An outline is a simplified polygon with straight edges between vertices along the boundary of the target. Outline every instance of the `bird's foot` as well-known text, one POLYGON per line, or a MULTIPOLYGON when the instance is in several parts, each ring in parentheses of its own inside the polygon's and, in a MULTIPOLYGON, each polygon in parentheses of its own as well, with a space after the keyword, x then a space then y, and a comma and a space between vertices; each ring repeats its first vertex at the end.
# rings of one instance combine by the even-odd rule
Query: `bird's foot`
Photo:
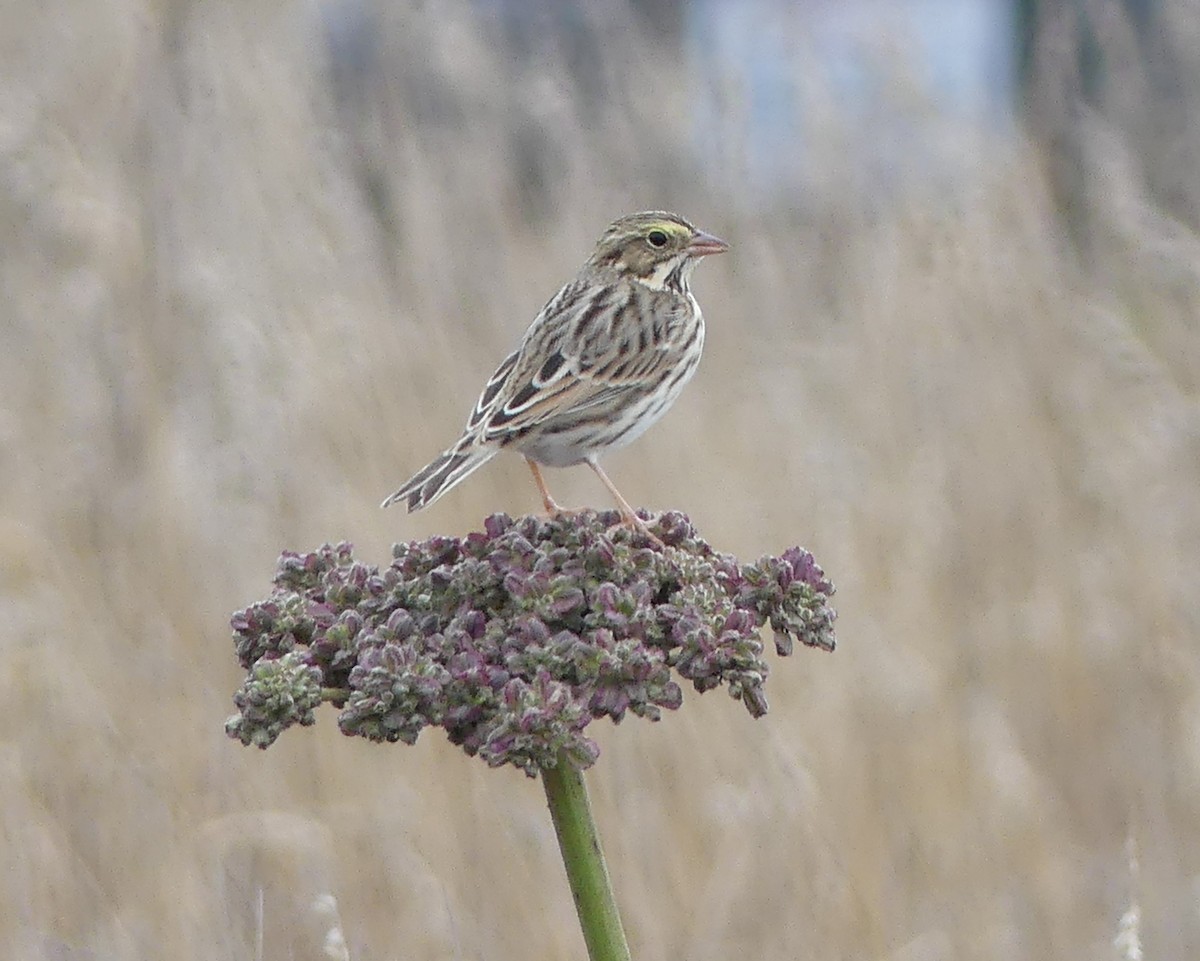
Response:
MULTIPOLYGON (((622 510, 620 516, 619 526, 628 528, 643 536, 654 545, 660 549, 666 550, 666 544, 649 529, 647 522, 631 511, 627 512, 622 510)), ((582 513, 594 509, 585 507, 575 508, 566 508, 552 502, 546 505, 546 516, 552 520, 568 520, 582 513)))
POLYGON ((627 511, 621 510, 621 524, 634 530, 646 537, 649 541, 660 549, 666 550, 666 544, 656 535, 650 530, 646 522, 636 514, 631 511, 627 511))

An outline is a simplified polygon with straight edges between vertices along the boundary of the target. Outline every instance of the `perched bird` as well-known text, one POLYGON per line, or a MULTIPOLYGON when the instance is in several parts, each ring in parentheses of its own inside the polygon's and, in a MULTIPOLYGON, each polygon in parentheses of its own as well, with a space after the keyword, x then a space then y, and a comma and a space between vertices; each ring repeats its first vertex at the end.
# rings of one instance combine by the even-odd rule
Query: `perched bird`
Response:
POLYGON ((646 527, 597 462, 600 455, 634 441, 667 411, 697 369, 704 342, 704 317, 690 289, 691 274, 701 257, 726 251, 729 245, 673 213, 654 211, 623 216, 608 227, 579 273, 548 302, 529 327, 517 349, 504 360, 486 384, 458 441, 386 499, 383 507, 404 499, 410 512, 426 507, 502 450, 510 449, 525 456, 547 512, 562 513, 546 486, 538 465, 558 467, 587 463, 615 498, 625 523, 647 533, 646 527))

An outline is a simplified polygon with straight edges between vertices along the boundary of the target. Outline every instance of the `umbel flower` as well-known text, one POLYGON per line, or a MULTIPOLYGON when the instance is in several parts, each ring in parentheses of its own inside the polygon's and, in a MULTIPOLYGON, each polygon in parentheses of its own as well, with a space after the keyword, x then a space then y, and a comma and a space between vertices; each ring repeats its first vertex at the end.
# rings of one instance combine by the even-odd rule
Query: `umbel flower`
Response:
POLYGON ((627 713, 654 720, 682 703, 681 681, 702 693, 724 685, 756 718, 767 712, 761 627, 772 626, 777 654, 790 655, 794 642, 832 651, 834 611, 828 604, 834 589, 809 553, 797 547, 746 565, 706 544, 681 512, 665 513, 649 526, 664 546, 645 546, 642 534, 618 523, 619 513, 586 511, 551 518, 490 516, 481 531, 459 538, 440 536, 395 547, 391 565, 382 569, 355 560, 349 543, 281 556, 270 597, 232 616, 236 653, 248 675, 234 698, 238 711, 225 725, 229 736, 265 749, 291 724, 310 725, 321 702, 336 704, 342 733, 412 744, 426 726, 441 726, 454 743, 493 766, 513 764, 533 776, 565 759, 580 770, 594 763, 599 749, 585 733, 589 721, 606 716, 619 723, 627 713))

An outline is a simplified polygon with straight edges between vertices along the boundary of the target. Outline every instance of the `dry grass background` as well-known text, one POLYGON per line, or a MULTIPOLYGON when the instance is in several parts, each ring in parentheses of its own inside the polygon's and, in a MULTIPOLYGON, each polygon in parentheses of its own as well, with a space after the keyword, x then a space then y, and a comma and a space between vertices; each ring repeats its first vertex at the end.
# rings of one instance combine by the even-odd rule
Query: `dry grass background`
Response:
MULTIPOLYGON (((613 216, 647 206, 675 207, 736 245, 697 275, 711 337, 696 384, 654 433, 607 464, 633 502, 687 510, 712 542, 745 557, 804 543, 838 583, 840 650, 779 663, 761 723, 721 696, 695 698, 661 724, 604 728, 591 788, 636 958, 980 959, 1117 957, 1118 920, 1136 903, 1147 958, 1194 958, 1200 941, 1199 421, 1200 236, 1151 203, 1124 144, 1097 121, 1089 141, 1091 257, 1083 267, 1063 239, 1035 153, 1015 137, 959 136, 969 176, 880 194, 831 117, 803 197, 747 201, 725 175, 740 162, 736 135, 694 151, 690 102, 700 89, 738 124, 738 83, 653 42, 619 6, 591 24, 605 44, 585 90, 570 85, 566 49, 549 41, 512 56, 477 9, 462 3, 363 4, 374 25, 283 2, 11 3, 0 32, 0 435, 1 441, 0 952, 13 959, 339 957, 338 930, 354 959, 579 958, 582 948, 538 783, 467 760, 434 735, 411 749, 372 746, 337 735, 331 711, 263 754, 240 748, 221 732, 240 673, 230 653, 227 615, 265 593, 276 552, 344 538, 381 563, 392 540, 470 529, 492 510, 531 511, 537 502, 519 461, 500 459, 425 514, 379 513, 379 498, 453 438, 484 377, 613 216)), ((603 500, 586 470, 554 477, 565 503, 603 500)), ((1200 200, 1194 168, 1177 171, 1184 198, 1200 200)), ((1170 8, 1184 40, 1196 29, 1182 2, 1170 8)), ((1191 145, 1200 125, 1171 132, 1191 145)))

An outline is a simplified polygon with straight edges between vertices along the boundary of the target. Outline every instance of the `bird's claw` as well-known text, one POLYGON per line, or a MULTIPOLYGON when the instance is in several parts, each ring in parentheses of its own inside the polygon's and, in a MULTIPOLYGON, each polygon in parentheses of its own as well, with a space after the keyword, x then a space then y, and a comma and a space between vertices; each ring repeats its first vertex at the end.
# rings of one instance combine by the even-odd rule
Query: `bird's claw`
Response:
POLYGON ((662 540, 650 530, 646 522, 635 514, 622 512, 622 517, 621 524, 634 530, 646 537, 649 541, 660 549, 665 550, 666 546, 662 540))

